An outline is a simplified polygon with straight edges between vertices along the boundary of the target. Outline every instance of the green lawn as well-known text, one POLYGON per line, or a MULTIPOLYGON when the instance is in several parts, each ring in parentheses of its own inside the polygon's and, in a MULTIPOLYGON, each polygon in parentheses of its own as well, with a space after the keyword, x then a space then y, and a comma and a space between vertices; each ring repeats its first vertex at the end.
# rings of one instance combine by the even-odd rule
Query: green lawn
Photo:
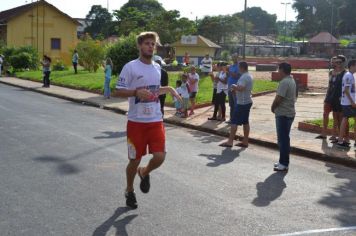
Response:
MULTIPOLYGON (((321 119, 314 119, 316 120, 312 120, 304 121, 307 123, 319 126, 320 127, 324 126, 323 125, 323 120, 321 119)), ((353 119, 349 119, 349 124, 350 130, 354 128, 355 124, 355 120, 353 119)), ((333 119, 329 119, 328 128, 333 128, 333 119)))
MULTIPOLYGON (((52 71, 50 76, 52 84, 71 88, 80 89, 97 92, 102 92, 104 84, 104 73, 102 68, 95 73, 90 73, 87 71, 82 70, 78 70, 78 74, 74 74, 74 70, 60 71, 52 71)), ((197 97, 197 103, 201 104, 210 102, 212 97, 212 82, 210 78, 206 76, 202 76, 199 82, 199 91, 197 97)), ((257 93, 267 91, 276 90, 278 83, 270 81, 262 80, 254 80, 254 84, 253 93, 257 93)), ((18 78, 22 78, 37 81, 42 81, 42 71, 26 71, 22 72, 17 72, 16 75, 18 78)), ((176 81, 178 80, 181 73, 175 72, 169 72, 169 85, 175 88, 176 81)), ((110 86, 112 90, 114 90, 117 77, 113 75, 110 86)), ((167 103, 172 103, 172 97, 167 95, 167 103)))

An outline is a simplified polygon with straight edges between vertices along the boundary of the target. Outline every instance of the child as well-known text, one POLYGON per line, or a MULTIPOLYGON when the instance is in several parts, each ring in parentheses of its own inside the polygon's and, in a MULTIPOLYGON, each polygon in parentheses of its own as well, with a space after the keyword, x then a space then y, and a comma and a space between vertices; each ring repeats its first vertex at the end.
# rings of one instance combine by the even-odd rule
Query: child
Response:
POLYGON ((180 96, 181 96, 183 101, 182 108, 182 113, 181 117, 184 118, 188 117, 188 111, 189 99, 189 95, 190 91, 189 86, 187 82, 188 78, 188 76, 187 74, 183 74, 182 77, 182 83, 180 87, 180 96))
MULTIPOLYGON (((182 113, 181 112, 182 108, 182 104, 174 97, 173 99, 174 99, 176 111, 175 115, 180 117, 182 113)), ((182 82, 181 80, 177 80, 176 83, 176 90, 179 95, 181 95, 181 88, 182 82)))
POLYGON ((111 94, 110 85, 111 77, 112 73, 113 65, 111 58, 108 57, 106 60, 105 67, 105 71, 104 69, 105 74, 104 91, 104 99, 110 99, 110 92, 111 94))

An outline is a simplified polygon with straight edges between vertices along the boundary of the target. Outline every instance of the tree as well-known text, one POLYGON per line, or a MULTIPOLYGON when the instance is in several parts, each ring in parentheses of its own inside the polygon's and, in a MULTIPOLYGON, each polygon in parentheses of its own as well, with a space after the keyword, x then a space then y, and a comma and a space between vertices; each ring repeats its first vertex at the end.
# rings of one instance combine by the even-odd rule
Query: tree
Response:
MULTIPOLYGON (((278 17, 274 14, 269 14, 261 8, 259 7, 252 7, 246 9, 246 17, 247 21, 253 24, 253 28, 252 33, 255 35, 262 35, 275 34, 277 29, 276 21, 278 17)), ((244 11, 240 13, 234 14, 242 19, 243 19, 244 15, 244 11)))
POLYGON ((333 35, 343 34, 344 32, 339 30, 338 23, 336 22, 342 22, 342 18, 343 16, 339 14, 339 7, 344 5, 347 0, 296 0, 292 6, 298 13, 297 17, 297 21, 298 25, 296 29, 295 35, 298 37, 311 36, 322 31, 326 31, 335 34, 333 35))
POLYGON ((112 20, 112 16, 108 11, 105 7, 104 9, 101 5, 93 5, 90 10, 86 17, 86 22, 87 22, 89 26, 85 28, 85 32, 89 33, 93 38, 97 38, 96 37, 101 34, 105 37, 109 37, 113 29, 112 20))
POLYGON ((339 9, 340 20, 338 21, 337 26, 342 34, 351 34, 356 33, 356 28, 355 24, 356 20, 356 15, 354 12, 356 8, 356 1, 354 0, 345 0, 339 9))
POLYGON ((181 35, 196 33, 196 28, 194 22, 186 18, 180 18, 180 14, 178 10, 166 11, 157 0, 129 0, 129 2, 122 6, 120 10, 114 11, 113 15, 115 16, 118 22, 118 31, 119 35, 127 36, 132 33, 138 33, 144 31, 156 31, 160 37, 161 43, 163 44, 168 43, 172 43, 180 39, 181 35))
POLYGON ((202 35, 219 44, 221 44, 227 41, 237 34, 235 33, 241 32, 243 28, 243 20, 236 15, 232 16, 228 15, 220 15, 218 16, 206 16, 198 22, 198 28, 197 26, 198 34, 202 35))

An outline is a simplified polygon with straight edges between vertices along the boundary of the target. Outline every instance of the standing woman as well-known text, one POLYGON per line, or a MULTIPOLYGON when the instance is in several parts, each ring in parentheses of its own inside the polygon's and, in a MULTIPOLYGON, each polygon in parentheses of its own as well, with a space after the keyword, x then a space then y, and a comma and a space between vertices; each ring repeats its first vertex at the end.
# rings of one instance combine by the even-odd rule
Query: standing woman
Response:
POLYGON ((51 68, 50 70, 51 62, 51 58, 46 55, 43 56, 43 61, 41 63, 43 67, 43 86, 41 87, 50 87, 50 78, 51 68))
POLYGON ((77 74, 77 68, 79 57, 77 50, 75 48, 74 53, 72 59, 73 69, 74 67, 75 74, 77 74))
POLYGON ((112 73, 113 65, 111 58, 108 57, 106 60, 105 71, 104 69, 105 75, 104 92, 104 98, 106 99, 110 99, 111 90, 110 89, 110 85, 111 77, 112 73))

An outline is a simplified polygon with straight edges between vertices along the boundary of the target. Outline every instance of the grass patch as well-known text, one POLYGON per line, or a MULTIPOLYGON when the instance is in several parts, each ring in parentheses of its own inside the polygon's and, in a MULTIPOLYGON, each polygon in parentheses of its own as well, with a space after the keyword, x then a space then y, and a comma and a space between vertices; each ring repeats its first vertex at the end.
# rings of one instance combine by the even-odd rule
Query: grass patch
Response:
MULTIPOLYGON (((317 119, 313 120, 309 120, 305 121, 306 123, 316 125, 320 127, 324 126, 323 125, 323 120, 321 119, 317 119)), ((353 129, 354 129, 355 124, 355 120, 353 119, 349 119, 349 126, 350 130, 353 129)), ((331 128, 332 130, 334 122, 333 119, 329 119, 328 128, 331 128)))
MULTIPOLYGON (((52 71, 50 76, 52 84, 70 88, 79 89, 96 92, 102 92, 104 84, 104 71, 101 67, 96 73, 90 73, 84 70, 78 70, 78 74, 74 74, 74 70, 60 71, 52 71)), ((213 86, 210 77, 206 76, 201 76, 199 83, 199 91, 197 95, 197 103, 200 104, 208 103, 212 100, 213 86)), ((258 93, 268 91, 277 90, 278 82, 262 80, 254 80, 253 93, 258 93)), ((16 75, 18 78, 29 79, 35 81, 42 82, 42 71, 26 71, 22 72, 17 72, 16 75)), ((177 72, 168 72, 169 76, 169 85, 175 88, 176 81, 181 77, 179 77, 181 73, 177 72)), ((115 89, 115 85, 117 80, 117 76, 113 76, 111 80, 110 86, 112 91, 115 89)), ((167 96, 167 103, 172 105, 173 101, 171 96, 167 96)))

